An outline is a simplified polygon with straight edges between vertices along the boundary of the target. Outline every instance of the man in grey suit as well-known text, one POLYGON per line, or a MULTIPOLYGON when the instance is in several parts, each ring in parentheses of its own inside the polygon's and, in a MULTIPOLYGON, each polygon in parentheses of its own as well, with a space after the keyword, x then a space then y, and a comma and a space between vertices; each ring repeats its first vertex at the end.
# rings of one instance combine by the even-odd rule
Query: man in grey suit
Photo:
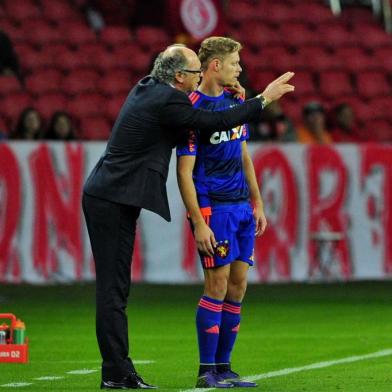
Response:
POLYGON ((169 47, 157 57, 151 74, 139 81, 129 94, 115 123, 105 151, 86 181, 83 197, 83 207, 96 267, 96 334, 102 358, 102 389, 150 389, 154 387, 144 382, 137 373, 129 356, 127 319, 125 311, 130 287, 130 270, 137 220, 142 208, 151 210, 170 222, 170 214, 166 190, 166 182, 171 153, 177 139, 186 128, 225 130, 259 118, 262 110, 268 103, 279 98, 286 93, 295 90, 288 82, 294 74, 289 72, 269 84, 263 93, 239 106, 224 112, 213 112, 194 109, 186 94, 196 89, 201 74, 200 62, 195 52, 185 47, 173 45, 169 47))

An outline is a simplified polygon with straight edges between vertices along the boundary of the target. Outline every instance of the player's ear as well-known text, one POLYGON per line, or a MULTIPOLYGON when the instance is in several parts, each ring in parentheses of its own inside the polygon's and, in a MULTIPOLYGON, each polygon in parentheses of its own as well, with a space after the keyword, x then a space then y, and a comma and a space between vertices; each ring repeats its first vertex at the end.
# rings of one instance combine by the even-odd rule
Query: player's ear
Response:
POLYGON ((219 59, 213 59, 212 62, 212 66, 214 71, 216 71, 216 72, 220 70, 221 66, 219 59))

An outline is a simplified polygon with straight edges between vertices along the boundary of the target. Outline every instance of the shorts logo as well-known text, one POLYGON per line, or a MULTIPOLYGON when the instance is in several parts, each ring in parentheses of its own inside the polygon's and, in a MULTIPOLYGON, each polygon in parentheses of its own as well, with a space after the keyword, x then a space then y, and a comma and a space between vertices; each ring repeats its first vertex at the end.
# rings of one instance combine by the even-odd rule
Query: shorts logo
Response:
POLYGON ((218 242, 217 247, 216 245, 215 251, 216 255, 223 259, 227 257, 229 253, 229 244, 227 240, 223 241, 218 242))

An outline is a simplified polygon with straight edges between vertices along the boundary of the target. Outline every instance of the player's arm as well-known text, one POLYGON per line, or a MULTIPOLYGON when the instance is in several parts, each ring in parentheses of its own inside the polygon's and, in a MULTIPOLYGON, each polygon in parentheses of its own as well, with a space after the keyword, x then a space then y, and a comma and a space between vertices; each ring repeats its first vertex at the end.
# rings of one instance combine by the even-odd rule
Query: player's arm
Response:
POLYGON ((178 128, 223 131, 260 118, 262 110, 270 102, 278 99, 285 94, 294 90, 294 86, 287 83, 294 75, 292 72, 288 72, 270 83, 262 93, 256 97, 248 100, 242 105, 238 105, 231 109, 217 112, 194 108, 186 95, 179 90, 173 89, 170 96, 163 107, 160 113, 160 120, 164 126, 178 128))
POLYGON ((264 232, 267 225, 267 221, 264 212, 264 207, 262 198, 260 192, 256 177, 254 168, 253 163, 248 151, 246 141, 242 141, 241 145, 242 147, 242 161, 247 183, 249 188, 251 201, 254 208, 253 213, 255 218, 256 224, 256 236, 260 236, 264 232))
POLYGON ((185 155, 177 157, 177 179, 180 192, 184 203, 194 227, 194 236, 199 250, 204 254, 210 256, 214 256, 214 248, 216 244, 214 234, 210 228, 206 223, 202 214, 198 203, 196 191, 193 179, 193 173, 196 157, 193 155, 185 155))

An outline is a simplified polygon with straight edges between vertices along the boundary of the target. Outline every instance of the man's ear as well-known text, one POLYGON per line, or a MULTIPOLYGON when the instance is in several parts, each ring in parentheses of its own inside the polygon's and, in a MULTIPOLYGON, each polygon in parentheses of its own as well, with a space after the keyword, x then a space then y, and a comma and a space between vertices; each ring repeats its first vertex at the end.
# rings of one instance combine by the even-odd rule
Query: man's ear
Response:
POLYGON ((184 80, 184 73, 180 71, 177 71, 175 75, 175 79, 178 83, 182 84, 184 80))

